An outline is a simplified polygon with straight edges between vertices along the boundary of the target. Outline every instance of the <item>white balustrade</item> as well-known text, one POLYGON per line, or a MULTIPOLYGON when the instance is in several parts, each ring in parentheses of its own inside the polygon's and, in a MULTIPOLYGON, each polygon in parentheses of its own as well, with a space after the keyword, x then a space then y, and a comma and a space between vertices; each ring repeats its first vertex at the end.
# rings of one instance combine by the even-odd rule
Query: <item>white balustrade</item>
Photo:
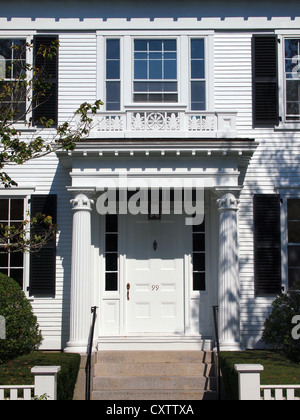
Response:
POLYGON ((101 112, 93 117, 93 128, 91 133, 91 137, 106 135, 106 137, 141 137, 146 135, 150 137, 197 137, 218 138, 223 137, 227 138, 232 137, 236 137, 236 113, 232 112, 189 112, 179 109, 156 110, 142 109, 131 109, 124 112, 101 112))

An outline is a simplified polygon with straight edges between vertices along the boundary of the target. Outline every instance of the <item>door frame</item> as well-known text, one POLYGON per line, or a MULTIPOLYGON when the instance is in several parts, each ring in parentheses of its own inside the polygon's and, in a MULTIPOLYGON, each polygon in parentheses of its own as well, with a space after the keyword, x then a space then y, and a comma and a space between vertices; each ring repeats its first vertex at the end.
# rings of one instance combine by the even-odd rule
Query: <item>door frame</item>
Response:
MULTIPOLYGON (((217 286, 216 280, 218 273, 218 268, 215 262, 218 256, 218 252, 216 244, 218 243, 218 211, 216 206, 214 197, 206 193, 205 203, 206 225, 206 267, 207 287, 205 292, 193 292, 192 240, 192 234, 187 227, 185 237, 185 248, 186 250, 183 263, 184 267, 184 327, 185 337, 182 336, 182 340, 188 340, 210 339, 214 336, 213 329, 213 322, 211 306, 216 304, 217 286), (203 329, 198 320, 192 319, 192 312, 199 309, 200 304, 205 314, 205 324, 203 329)), ((94 229, 92 234, 95 245, 93 254, 94 278, 94 290, 95 302, 92 303, 101 308, 101 315, 98 320, 98 337, 105 339, 110 337, 115 344, 118 340, 124 340, 127 336, 135 339, 143 338, 143 335, 131 335, 126 332, 126 265, 127 261, 126 256, 126 219, 127 215, 119 215, 119 260, 118 264, 119 272, 119 288, 118 292, 105 292, 105 242, 104 238, 105 226, 105 216, 100 216, 95 211, 93 217, 94 229)), ((151 344, 155 342, 155 337, 152 336, 151 344)), ((163 334, 164 338, 167 336, 163 334)))

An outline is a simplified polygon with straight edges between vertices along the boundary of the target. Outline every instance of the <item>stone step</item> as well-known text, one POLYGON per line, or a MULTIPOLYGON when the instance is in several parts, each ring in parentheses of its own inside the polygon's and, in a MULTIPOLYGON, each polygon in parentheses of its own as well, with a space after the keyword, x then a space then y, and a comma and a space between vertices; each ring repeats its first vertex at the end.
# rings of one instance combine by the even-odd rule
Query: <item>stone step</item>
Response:
POLYGON ((99 377, 140 376, 192 376, 211 376, 212 365, 207 365, 200 363, 153 363, 127 363, 97 363, 94 368, 94 374, 96 377, 101 376, 99 377))
POLYGON ((102 363, 153 363, 158 362, 165 363, 205 363, 209 364, 213 362, 213 352, 189 351, 121 351, 100 351, 97 355, 97 362, 102 363))
POLYGON ((213 391, 188 391, 184 390, 168 391, 142 391, 138 390, 124 391, 92 391, 92 400, 97 400, 120 401, 124 400, 131 401, 141 401, 139 400, 148 401, 180 401, 207 400, 217 400, 217 393, 213 391))
POLYGON ((93 389, 96 390, 148 390, 155 391, 162 390, 183 390, 187 391, 210 390, 215 390, 216 382, 215 378, 196 377, 186 376, 175 377, 173 376, 168 377, 164 376, 138 376, 136 377, 113 377, 107 378, 99 377, 95 377, 93 381, 93 389))
POLYGON ((92 399, 97 400, 151 400, 168 401, 217 399, 216 391, 216 379, 214 375, 213 357, 211 352, 183 351, 185 352, 173 351, 169 352, 165 351, 102 351, 97 354, 96 363, 94 367, 94 373, 92 399))

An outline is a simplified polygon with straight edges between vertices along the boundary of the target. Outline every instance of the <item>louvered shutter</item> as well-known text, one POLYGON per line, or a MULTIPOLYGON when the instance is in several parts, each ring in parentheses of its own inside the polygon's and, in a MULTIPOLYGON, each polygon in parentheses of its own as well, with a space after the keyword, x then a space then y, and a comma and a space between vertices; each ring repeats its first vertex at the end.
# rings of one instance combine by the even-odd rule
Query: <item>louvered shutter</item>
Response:
POLYGON ((281 240, 280 217, 280 195, 254 195, 254 245, 255 267, 255 275, 256 295, 275 295, 281 292, 282 283, 281 270, 281 240))
POLYGON ((46 118, 46 120, 52 119, 54 121, 54 125, 57 126, 58 122, 58 53, 51 59, 45 59, 42 54, 37 54, 41 45, 48 47, 54 42, 58 40, 58 36, 34 36, 34 66, 39 69, 43 69, 43 77, 45 78, 45 82, 51 84, 50 88, 47 91, 46 96, 39 99, 38 87, 35 88, 34 95, 38 100, 34 102, 33 119, 34 125, 41 126, 41 118, 46 118))
POLYGON ((278 44, 277 37, 272 35, 255 35, 253 38, 253 105, 254 125, 255 127, 264 126, 275 126, 279 124, 279 105, 278 68, 278 44))
MULTIPOLYGON (((30 258, 30 284, 29 288, 30 296, 37 295, 55 295, 56 275, 56 238, 52 238, 37 254, 32 254, 30 258)), ((34 217, 38 212, 52 217, 54 223, 56 224, 57 216, 57 195, 33 195, 31 198, 31 217, 34 217)), ((37 226, 32 234, 37 233, 39 229, 37 226)))

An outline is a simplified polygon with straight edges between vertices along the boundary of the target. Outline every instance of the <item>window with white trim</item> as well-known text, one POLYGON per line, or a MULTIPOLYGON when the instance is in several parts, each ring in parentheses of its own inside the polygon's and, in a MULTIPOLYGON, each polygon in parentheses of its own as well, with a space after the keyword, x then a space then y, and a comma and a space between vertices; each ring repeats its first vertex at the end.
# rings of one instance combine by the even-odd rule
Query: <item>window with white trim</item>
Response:
POLYGON ((214 106, 213 95, 213 85, 209 78, 209 74, 213 73, 212 68, 213 60, 209 60, 208 51, 213 44, 212 37, 203 35, 198 37, 183 35, 174 36, 168 34, 164 37, 151 34, 142 36, 137 33, 129 36, 103 36, 103 41, 98 42, 101 46, 105 60, 103 75, 105 82, 99 90, 99 95, 105 98, 105 107, 107 111, 123 111, 128 107, 156 107, 160 104, 164 104, 164 110, 169 103, 171 109, 176 105, 185 107, 186 111, 212 111, 214 106))
MULTIPOLYGON (((6 198, 4 199, 0 199, 0 227, 1 231, 0 235, 1 239, 0 244, 0 272, 12 278, 23 288, 24 264, 24 254, 21 252, 8 251, 6 246, 5 231, 5 227, 17 227, 22 224, 24 219, 24 199, 6 198)), ((10 244, 11 239, 7 239, 7 244, 10 244)))
POLYGON ((300 121, 300 38, 284 38, 284 68, 285 82, 286 96, 285 100, 286 114, 286 120, 289 121, 294 121, 292 120, 300 121))
POLYGON ((11 104, 15 113, 14 118, 18 119, 25 118, 26 108, 26 88, 22 82, 22 79, 26 72, 26 40, 22 39, 0 38, 0 93, 2 97, 1 101, 2 107, 6 110, 11 104))
POLYGON ((300 199, 288 199, 287 203, 288 209, 288 266, 289 288, 295 288, 300 289, 300 199))
POLYGON ((205 55, 205 41, 202 37, 198 39, 191 39, 191 53, 190 57, 191 65, 191 111, 201 111, 206 110, 206 86, 205 55))
POLYGON ((178 102, 177 62, 177 39, 134 39, 134 77, 133 100, 136 104, 140 102, 147 103, 174 103, 178 102))
POLYGON ((121 95, 120 90, 121 86, 120 75, 120 39, 107 39, 106 42, 106 110, 111 111, 116 111, 120 110, 121 106, 121 95))

